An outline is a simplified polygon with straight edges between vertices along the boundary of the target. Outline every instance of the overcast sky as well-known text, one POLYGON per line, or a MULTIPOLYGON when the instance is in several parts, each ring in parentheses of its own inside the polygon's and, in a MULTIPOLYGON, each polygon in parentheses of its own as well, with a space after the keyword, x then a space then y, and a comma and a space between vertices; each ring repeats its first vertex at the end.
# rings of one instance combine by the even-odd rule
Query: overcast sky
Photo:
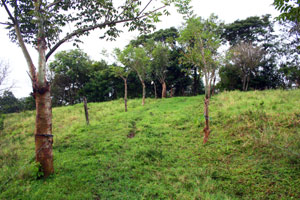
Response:
MULTIPOLYGON (((273 3, 273 0, 192 0, 193 9, 195 14, 202 17, 207 18, 211 13, 215 13, 222 20, 226 23, 230 23, 238 19, 244 19, 250 16, 259 16, 267 14, 271 14, 274 18, 278 13, 271 4, 273 3)), ((29 95, 32 89, 30 80, 27 74, 28 68, 21 50, 17 45, 10 42, 3 25, 0 25, 0 59, 8 62, 11 68, 11 72, 9 77, 9 81, 15 81, 15 87, 13 90, 14 95, 19 98, 29 95)), ((104 57, 101 54, 102 50, 105 49, 110 52, 117 47, 121 49, 139 34, 135 33, 122 33, 120 38, 113 42, 106 42, 106 40, 101 40, 97 37, 99 33, 95 32, 88 37, 83 38, 84 43, 79 46, 85 52, 94 60, 100 60, 104 57)), ((173 11, 172 11, 170 16, 162 18, 162 22, 157 25, 157 30, 164 28, 168 28, 173 26, 177 28, 182 26, 183 21, 180 15, 173 11)), ((64 44, 57 51, 73 49, 74 47, 70 44, 64 44)), ((4 9, 0 6, 0 21, 5 21, 6 17, 4 9)), ((37 63, 37 54, 35 50, 31 48, 30 50, 34 62, 37 63)))

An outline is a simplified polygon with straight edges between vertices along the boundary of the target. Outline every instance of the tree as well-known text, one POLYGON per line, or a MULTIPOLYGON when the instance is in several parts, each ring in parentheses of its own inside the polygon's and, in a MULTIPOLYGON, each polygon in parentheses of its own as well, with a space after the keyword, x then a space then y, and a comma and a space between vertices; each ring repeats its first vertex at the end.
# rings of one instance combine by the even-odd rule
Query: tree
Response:
POLYGON ((208 19, 204 19, 200 17, 196 18, 191 18, 187 20, 186 26, 181 32, 181 37, 177 40, 185 47, 184 54, 184 62, 189 63, 201 70, 204 75, 205 83, 205 103, 204 114, 205 118, 204 139, 204 145, 207 141, 210 133, 209 124, 209 101, 211 94, 211 88, 212 82, 216 74, 216 70, 219 64, 220 56, 219 58, 218 50, 221 44, 221 26, 222 24, 215 15, 211 15, 208 19))
POLYGON ((240 77, 240 69, 236 66, 230 63, 226 63, 226 65, 222 66, 219 71, 220 82, 217 85, 217 86, 221 91, 226 90, 242 90, 242 81, 240 77))
MULTIPOLYGON (((127 112, 127 99, 128 93, 127 84, 127 80, 130 73, 130 70, 126 67, 124 67, 112 66, 112 71, 115 76, 118 77, 122 78, 124 82, 124 100, 125 112, 127 112)), ((120 52, 115 53, 118 55, 120 55, 120 52)), ((116 51, 118 51, 117 49, 116 51)))
POLYGON ((299 1, 291 0, 274 0, 273 4, 277 10, 279 10, 281 13, 278 17, 279 20, 284 20, 284 21, 288 20, 289 21, 295 21, 300 22, 299 7, 299 1))
MULTIPOLYGON (((168 86, 172 87, 176 95, 184 95, 190 92, 187 87, 191 84, 191 78, 187 72, 189 70, 186 70, 189 66, 185 64, 181 64, 179 61, 183 55, 181 53, 181 47, 176 40, 179 36, 179 33, 177 29, 173 27, 169 28, 163 29, 157 31, 153 33, 139 36, 137 39, 130 41, 130 44, 136 47, 146 47, 148 52, 152 52, 155 45, 160 42, 169 49, 169 57, 170 57, 168 66, 166 72, 166 80, 165 80, 167 87, 168 91, 168 86)), ((155 83, 159 82, 153 72, 149 75, 154 86, 154 90, 160 89, 158 84, 155 83)), ((197 75, 197 79, 193 82, 197 84, 197 89, 199 89, 198 94, 202 91, 199 90, 202 89, 199 84, 201 80, 197 75)))
POLYGON ((162 98, 166 98, 167 96, 167 90, 166 81, 167 69, 170 64, 170 56, 169 49, 167 46, 160 42, 158 42, 155 46, 151 53, 152 58, 151 65, 151 69, 156 77, 157 77, 162 86, 162 98))
POLYGON ((50 79, 52 91, 51 93, 53 105, 65 105, 77 103, 81 102, 82 97, 80 97, 80 93, 84 86, 90 79, 92 65, 92 61, 87 54, 82 51, 78 49, 77 50, 65 51, 60 52, 55 55, 55 60, 49 64, 50 71, 52 72, 52 76, 50 79))
POLYGON ((243 85, 243 91, 247 91, 249 86, 250 76, 253 70, 258 67, 261 62, 263 58, 264 53, 260 46, 256 47, 251 43, 240 43, 232 47, 231 52, 231 59, 234 64, 235 65, 239 67, 243 85))
MULTIPOLYGON (((45 0, 27 0, 13 1, 1 0, 0 6, 6 11, 8 18, 8 22, 0 22, 0 24, 8 26, 10 39, 18 44, 21 48, 29 69, 32 82, 33 92, 36 102, 36 116, 35 139, 36 161, 41 164, 41 169, 46 177, 54 173, 52 146, 53 141, 52 128, 52 114, 51 105, 50 86, 49 82, 46 78, 46 63, 50 56, 64 43, 74 38, 75 45, 79 40, 80 36, 87 35, 92 31, 98 29, 105 30, 104 34, 101 38, 113 39, 119 36, 121 31, 117 25, 121 23, 131 31, 138 30, 143 32, 153 28, 153 22, 159 21, 158 18, 162 13, 158 11, 166 8, 170 3, 174 3, 179 9, 180 13, 185 13, 190 0, 163 0, 161 6, 149 11, 149 6, 152 2, 152 0, 145 4, 140 0, 118 2, 111 0, 106 1, 90 0, 77 1, 73 0, 68 0, 64 1, 60 0, 51 1, 45 0), (31 45, 37 49, 38 53, 38 66, 34 65, 32 58, 27 49, 26 43, 31 45), (74 31, 70 32, 63 36, 63 29, 68 23, 74 26, 74 31)), ((163 14, 169 14, 167 10, 163 10, 163 14)))
POLYGON ((18 99, 14 96, 12 92, 8 91, 4 91, 3 95, 0 98, 0 114, 3 113, 11 113, 18 112, 22 110, 22 106, 18 99))
POLYGON ((115 51, 119 52, 117 56, 119 61, 125 66, 129 67, 136 72, 142 85, 143 90, 142 97, 142 105, 146 104, 145 103, 146 88, 145 81, 145 80, 149 71, 149 62, 150 60, 147 54, 145 49, 141 47, 133 47, 132 45, 128 45, 123 51, 117 50, 115 51))
POLYGON ((256 16, 249 17, 243 20, 237 20, 232 23, 228 24, 224 26, 224 32, 222 35, 223 38, 227 40, 230 44, 231 45, 235 45, 239 43, 244 42, 250 43, 259 42, 265 38, 263 38, 268 32, 273 31, 273 27, 271 25, 270 19, 270 15, 264 15, 260 17, 256 16))

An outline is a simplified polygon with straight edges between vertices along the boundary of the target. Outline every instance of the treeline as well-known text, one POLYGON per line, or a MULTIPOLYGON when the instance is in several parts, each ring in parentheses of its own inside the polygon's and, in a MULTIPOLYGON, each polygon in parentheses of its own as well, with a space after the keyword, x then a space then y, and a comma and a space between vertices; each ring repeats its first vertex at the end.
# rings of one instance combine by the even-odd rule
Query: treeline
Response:
MULTIPOLYGON (((195 37, 184 33, 188 25, 179 29, 171 28, 157 31, 151 34, 143 35, 132 41, 122 50, 117 48, 113 53, 117 61, 113 64, 109 64, 103 60, 99 61, 94 61, 85 53, 79 49, 59 52, 55 56, 55 60, 49 64, 49 79, 51 83, 51 93, 53 106, 71 105, 81 102, 85 96, 89 102, 95 102, 108 101, 124 97, 133 98, 149 97, 158 98, 204 94, 204 85, 202 79, 204 75, 203 68, 192 63, 201 63, 201 56, 205 56, 192 51, 198 44, 195 37), (183 37, 189 37, 188 41, 183 37)), ((222 48, 216 48, 218 52, 213 52, 217 57, 210 56, 217 60, 212 79, 212 85, 211 90, 217 91, 232 90, 257 90, 299 87, 300 83, 299 52, 299 41, 290 31, 288 22, 280 25, 282 32, 275 32, 274 23, 269 15, 251 17, 228 24, 224 24, 215 15, 210 16, 219 22, 200 29, 214 31, 222 48), (222 53, 220 49, 225 49, 222 53)), ((33 97, 17 100, 12 93, 3 93, 0 104, 3 113, 20 111, 26 109, 33 109, 33 97), (10 99, 13 103, 5 105, 5 99, 10 99), (10 107, 3 110, 4 105, 10 107)), ((193 27, 205 25, 203 18, 195 18, 193 27), (196 21, 202 22, 197 25, 196 21)), ((204 37, 204 44, 210 44, 204 37)), ((202 48, 210 48, 208 45, 202 48)))

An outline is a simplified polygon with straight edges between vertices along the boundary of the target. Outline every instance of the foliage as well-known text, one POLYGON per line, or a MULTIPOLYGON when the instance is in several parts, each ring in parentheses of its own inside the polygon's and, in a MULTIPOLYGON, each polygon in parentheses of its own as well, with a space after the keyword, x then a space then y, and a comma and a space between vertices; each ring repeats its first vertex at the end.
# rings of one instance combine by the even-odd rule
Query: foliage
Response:
POLYGON ((129 70, 128 67, 112 66, 111 67, 112 73, 117 77, 119 77, 123 79, 127 79, 131 71, 130 72, 130 68, 129 70))
POLYGON ((128 104, 130 112, 123 113, 123 100, 89 104, 90 126, 86 126, 82 104, 53 108, 53 132, 56 141, 54 148, 56 174, 46 180, 36 178, 36 169, 34 162, 33 134, 34 111, 6 115, 4 129, 0 137, 0 199, 139 199, 272 199, 297 199, 300 194, 299 188, 300 180, 299 158, 300 124, 299 120, 300 110, 300 90, 270 90, 272 91, 226 92, 213 96, 211 100, 211 114, 212 132, 210 140, 205 146, 199 143, 200 138, 199 133, 203 128, 203 117, 196 117, 203 109, 202 100, 204 96, 190 97, 178 97, 162 100, 147 99, 148 104, 142 107, 139 99, 129 100, 128 104), (136 134, 132 139, 127 136, 132 133, 136 134), (10 177, 14 177, 7 184, 3 185, 10 177))
POLYGON ((274 2, 273 4, 277 10, 278 10, 282 13, 277 17, 277 19, 285 21, 287 20, 290 21, 298 22, 300 21, 299 8, 299 2, 294 0, 274 0, 274 2))
POLYGON ((233 64, 239 68, 240 75, 243 83, 243 90, 246 91, 248 90, 249 80, 250 82, 250 77, 255 68, 258 68, 261 63, 265 53, 260 46, 255 46, 251 43, 244 43, 242 42, 237 44, 230 49, 230 54, 231 54, 230 58, 233 64))
POLYGON ((20 98, 19 101, 22 107, 23 112, 24 111, 29 110, 35 110, 36 105, 35 104, 35 100, 33 96, 31 95, 27 97, 20 98))
MULTIPOLYGON (((227 65, 221 67, 219 71, 220 81, 217 85, 218 88, 222 91, 226 90, 230 91, 235 90, 242 90, 243 84, 242 85, 242 80, 240 76, 240 68, 236 67, 236 66, 229 63, 225 64, 227 65)), ((251 81, 253 79, 250 79, 250 83, 251 81)))
POLYGON ((265 35, 269 32, 273 32, 273 29, 272 24, 270 21, 270 15, 264 15, 260 17, 256 16, 249 17, 243 20, 237 20, 232 23, 228 24, 224 26, 224 32, 222 35, 223 38, 227 40, 230 44, 231 45, 235 45, 239 43, 244 42, 249 43, 249 42, 253 43, 257 42, 264 41, 265 37, 265 35))
POLYGON ((22 107, 20 103, 16 97, 14 96, 12 92, 8 91, 4 91, 3 95, 1 96, 0 97, 0 113, 9 113, 18 112, 22 110, 22 107))
MULTIPOLYGON (((130 44, 136 47, 143 46, 147 48, 147 50, 151 52, 157 43, 161 43, 168 48, 169 56, 169 62, 168 66, 166 70, 166 78, 167 88, 173 88, 176 96, 180 96, 189 95, 193 92, 189 90, 189 86, 192 82, 191 83, 193 77, 189 75, 189 68, 188 64, 180 64, 179 62, 183 56, 181 53, 182 49, 176 40, 179 36, 179 33, 177 29, 173 27, 165 29, 162 29, 151 34, 147 34, 139 36, 136 40, 131 40, 130 44)), ((158 92, 162 91, 160 87, 159 81, 156 76, 152 73, 148 74, 148 75, 152 81, 156 83, 158 92)), ((200 90, 193 94, 196 95, 200 93, 201 87, 196 87, 200 90)), ((200 82, 198 78, 194 83, 200 82)))
POLYGON ((84 86, 80 94, 87 97, 88 102, 94 102, 107 101, 118 98, 121 98, 121 95, 116 94, 123 88, 123 82, 117 78, 115 76, 112 71, 112 70, 107 64, 104 60, 99 62, 94 62, 91 69, 88 80, 84 86))
MULTIPOLYGON (((258 68, 258 66, 252 70, 252 71, 249 75, 249 89, 266 89, 282 87, 284 85, 282 73, 279 70, 279 65, 278 61, 282 60, 283 52, 283 48, 281 47, 284 42, 280 40, 281 36, 274 32, 274 23, 270 19, 270 15, 264 15, 260 17, 255 16, 247 18, 243 20, 237 20, 230 24, 225 25, 225 30, 223 36, 231 45, 231 49, 236 48, 240 44, 252 43, 255 46, 259 45, 264 53, 258 68)), ((218 86, 221 90, 234 90, 236 89, 243 90, 243 77, 241 77, 242 72, 240 66, 235 65, 231 62, 222 67, 220 71, 220 77, 221 79, 218 86)), ((233 58, 237 56, 232 56, 231 59, 233 58)))
POLYGON ((170 54, 169 49, 167 46, 160 42, 158 42, 153 48, 151 55, 152 60, 151 61, 151 68, 154 74, 161 83, 165 82, 167 71, 167 69, 170 64, 170 54))
MULTIPOLYGON (((144 5, 141 0, 116 2, 112 1, 71 1, 73 0, 52 2, 48 1, 32 1, 24 0, 19 2, 9 1, 2 1, 1 6, 9 5, 13 10, 14 19, 18 21, 18 24, 21 30, 22 36, 26 42, 35 45, 37 44, 36 36, 38 35, 40 19, 41 20, 45 30, 44 31, 45 37, 47 41, 47 45, 50 49, 47 58, 53 53, 56 48, 69 39, 74 37, 76 38, 74 42, 79 42, 78 37, 85 35, 89 35, 90 31, 97 29, 104 29, 105 31, 101 38, 107 37, 107 38, 112 40, 117 37, 121 31, 121 29, 115 25, 123 22, 125 27, 128 27, 130 31, 138 30, 144 32, 154 27, 153 23, 158 21, 160 16, 163 14, 169 14, 165 7, 171 4, 175 4, 180 12, 184 14, 189 7, 189 0, 165 0, 160 2, 160 8, 157 6, 152 10, 147 9, 151 1, 144 5), (68 23, 74 25, 75 30, 66 34, 63 38, 61 38, 63 27, 68 26, 68 23), (38 15, 38 19, 34 17, 38 15)), ((16 34, 14 30, 13 31, 15 21, 10 18, 11 22, 7 22, 10 33, 10 37, 13 41, 17 41, 16 34)))
POLYGON ((216 71, 219 66, 220 59, 220 55, 218 54, 218 50, 221 45, 222 23, 218 19, 218 17, 212 14, 208 19, 202 19, 201 17, 195 18, 190 18, 187 22, 186 27, 180 32, 180 36, 178 40, 184 48, 184 57, 183 62, 188 63, 195 67, 199 68, 203 74, 205 78, 205 94, 209 97, 211 82, 215 75, 216 71))
POLYGON ((173 27, 165 29, 161 29, 153 33, 149 34, 145 34, 140 36, 135 40, 131 40, 130 43, 131 45, 136 46, 136 47, 141 45, 145 46, 149 40, 153 40, 156 42, 161 42, 166 43, 170 42, 175 45, 176 45, 176 37, 177 39, 179 37, 179 33, 177 29, 173 27))
POLYGON ((141 47, 133 47, 132 45, 128 45, 123 51, 117 50, 118 54, 117 52, 118 59, 123 65, 130 68, 135 71, 141 80, 145 80, 149 71, 149 58, 145 49, 141 47))
POLYGON ((51 80, 52 96, 52 100, 54 105, 61 105, 72 104, 80 102, 82 98, 79 94, 83 88, 85 84, 89 81, 92 69, 92 62, 88 55, 82 51, 77 49, 78 50, 64 51, 60 52, 55 55, 55 60, 50 63, 49 66, 52 75, 51 80))

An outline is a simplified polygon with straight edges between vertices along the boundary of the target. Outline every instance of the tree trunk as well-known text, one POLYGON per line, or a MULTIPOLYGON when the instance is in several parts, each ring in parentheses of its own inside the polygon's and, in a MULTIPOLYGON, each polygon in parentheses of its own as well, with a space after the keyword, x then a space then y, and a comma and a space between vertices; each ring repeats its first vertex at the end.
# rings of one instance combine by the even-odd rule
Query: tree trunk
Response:
POLYGON ((84 103, 84 107, 86 122, 88 126, 89 124, 89 117, 88 110, 87 101, 86 97, 83 98, 84 103))
POLYGON ((125 90, 124 94, 124 98, 125 112, 127 112, 127 79, 124 79, 124 86, 125 90))
POLYGON ((216 77, 215 75, 213 82, 211 95, 214 96, 215 92, 215 87, 216 77))
POLYGON ((167 96, 166 84, 163 80, 162 87, 162 98, 166 98, 167 96))
POLYGON ((209 122, 209 98, 207 94, 205 97, 204 117, 205 117, 205 126, 203 130, 204 132, 204 138, 203 142, 204 144, 208 141, 209 133, 210 135, 209 122))
POLYGON ((144 106, 145 102, 146 91, 146 87, 144 81, 142 81, 143 92, 142 101, 142 106, 144 106))
POLYGON ((173 96, 173 90, 174 92, 173 86, 170 91, 170 98, 174 97, 173 96))
POLYGON ((244 91, 248 91, 248 87, 250 78, 250 75, 248 75, 247 79, 246 83, 247 81, 246 86, 246 90, 244 91))
POLYGON ((195 97, 198 93, 198 80, 197 69, 195 66, 194 71, 194 75, 193 73, 194 78, 193 89, 193 94, 195 97))
POLYGON ((246 83, 247 75, 244 75, 243 80, 243 91, 246 91, 246 83))
POLYGON ((36 115, 35 138, 35 145, 36 157, 36 161, 41 164, 41 170, 45 178, 54 173, 53 160, 52 146, 53 142, 52 127, 52 111, 51 104, 50 87, 48 84, 43 88, 34 89, 34 94, 36 102, 36 115))
POLYGON ((157 98, 157 91, 155 82, 153 81, 154 86, 155 98, 156 100, 157 98))

